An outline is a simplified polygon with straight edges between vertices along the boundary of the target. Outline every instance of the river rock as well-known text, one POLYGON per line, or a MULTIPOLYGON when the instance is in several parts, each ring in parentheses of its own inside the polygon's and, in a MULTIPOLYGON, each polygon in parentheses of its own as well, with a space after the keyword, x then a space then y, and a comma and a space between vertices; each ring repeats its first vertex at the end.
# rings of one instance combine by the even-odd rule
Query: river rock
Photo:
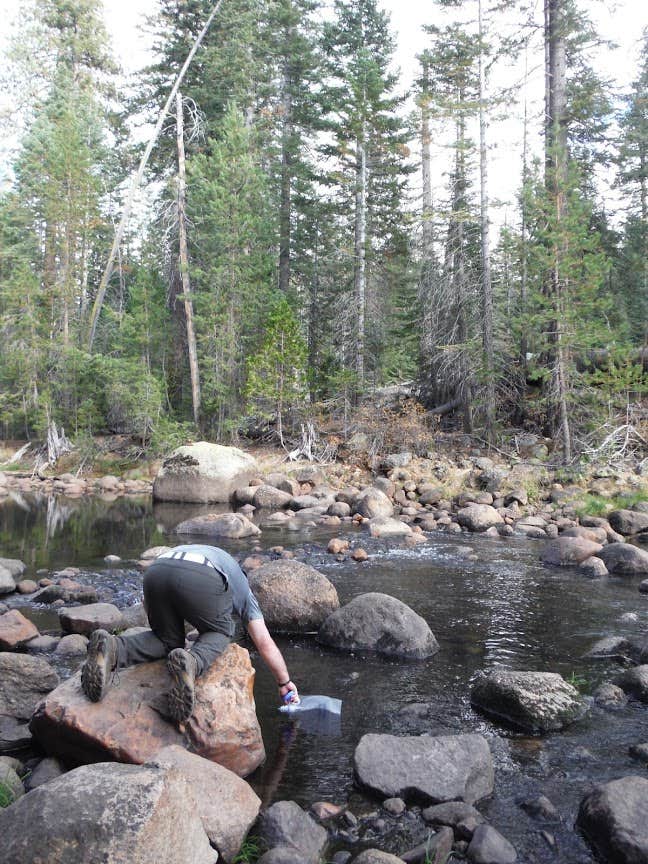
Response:
POLYGON ((600 557, 592 556, 587 558, 578 565, 581 572, 590 578, 598 578, 608 575, 608 570, 604 562, 600 557))
POLYGON ((39 587, 37 583, 33 580, 26 579, 28 580, 22 580, 16 584, 16 589, 18 593, 26 595, 29 594, 33 594, 37 591, 39 587))
POLYGON ((387 517, 375 517, 370 520, 368 524, 370 535, 375 538, 397 538, 410 536, 412 533, 410 526, 398 519, 387 517))
POLYGON ((86 864, 103 861, 113 864, 177 864, 184 861, 193 864, 214 864, 217 858, 202 827, 191 788, 183 776, 177 770, 108 763, 80 767, 35 789, 10 808, 0 812, 0 860, 5 864, 22 864, 41 861, 50 864, 86 864))
POLYGON ((597 641, 587 653, 585 657, 596 659, 604 659, 616 657, 619 658, 626 658, 629 654, 631 650, 631 644, 629 640, 624 637, 616 636, 607 636, 597 641))
POLYGON ((421 816, 426 823, 435 826, 448 826, 453 828, 468 819, 473 819, 478 825, 487 820, 473 806, 461 801, 450 801, 443 803, 429 806, 422 811, 421 816))
MULTIPOLYGON (((352 859, 352 864, 403 864, 403 859, 390 853, 376 849, 366 849, 352 859)), ((433 864, 431 856, 429 858, 430 864, 433 864)))
POLYGON ((543 550, 542 560, 545 565, 560 566, 576 566, 588 558, 595 556, 605 559, 601 553, 604 547, 600 544, 581 537, 559 537, 547 542, 543 550))
POLYGON ((4 595, 12 593, 16 590, 16 584, 13 576, 7 568, 0 566, 0 595, 4 595))
POLYGON ((0 656, 0 714, 23 720, 29 719, 39 701, 59 684, 58 675, 44 659, 33 655, 3 652, 0 656))
POLYGON ((281 490, 271 485, 263 484, 255 488, 254 495, 251 503, 257 508, 263 508, 282 509, 288 507, 293 498, 293 494, 281 490))
POLYGON ((416 660, 431 656, 439 650, 439 645, 426 621, 400 600, 385 594, 374 592, 356 596, 346 605, 328 617, 320 629, 317 637, 319 642, 345 651, 368 650, 384 655, 416 660))
POLYGON ((48 653, 55 650, 60 641, 60 637, 57 637, 45 635, 41 635, 29 641, 24 646, 27 651, 31 653, 48 653))
POLYGON ((27 792, 32 791, 38 787, 47 783, 65 773, 65 769, 57 759, 50 757, 46 757, 39 762, 30 772, 25 780, 25 788, 27 792))
POLYGON ((18 559, 4 558, 0 558, 0 567, 8 570, 14 579, 19 578, 24 573, 27 568, 25 563, 18 559))
POLYGON ((327 842, 328 835, 326 830, 315 822, 299 805, 292 801, 278 801, 262 813, 257 824, 256 832, 260 839, 268 848, 279 847, 293 849, 301 855, 302 864, 318 864, 322 852, 327 842))
POLYGON ((610 708, 612 709, 624 707, 627 703, 627 696, 621 688, 609 682, 604 682, 594 691, 593 696, 595 703, 602 708, 610 708))
POLYGON ((32 736, 27 723, 6 715, 0 714, 0 753, 15 753, 21 750, 29 748, 32 743, 32 736))
POLYGON ((56 646, 55 653, 60 656, 82 656, 86 654, 88 642, 88 638, 78 633, 72 633, 63 637, 56 646))
POLYGON ((642 664, 627 670, 614 678, 612 683, 619 687, 626 693, 644 702, 648 703, 648 664, 642 664))
POLYGON ((476 532, 481 532, 503 523, 504 520, 497 510, 490 505, 473 503, 459 510, 456 517, 459 524, 471 531, 476 532))
POLYGON ((266 477, 265 483, 277 489, 290 494, 291 496, 298 495, 300 491, 300 485, 296 480, 281 472, 271 472, 266 477))
POLYGON ((30 621, 17 609, 13 609, 0 615, 0 650, 5 651, 10 651, 36 637, 39 636, 39 632, 35 625, 30 621))
POLYGON ((293 560, 277 560, 266 563, 248 574, 249 582, 263 612, 267 625, 271 630, 295 633, 311 632, 318 629, 328 616, 340 607, 336 589, 324 575, 309 565, 293 560))
POLYGON ((59 618, 63 632, 89 636, 95 629, 104 629, 111 632, 123 628, 123 619, 120 610, 112 604, 106 603, 97 603, 78 607, 64 608, 59 609, 59 618))
POLYGON ((131 606, 125 608, 121 610, 122 618, 124 627, 130 628, 133 627, 149 627, 148 617, 145 609, 143 603, 136 603, 131 606))
POLYGON ((261 530, 242 513, 214 513, 195 517, 180 523, 174 530, 177 534, 203 535, 213 537, 223 537, 233 539, 239 539, 252 536, 257 536, 261 534, 261 530))
POLYGON ((601 858, 610 864, 645 864, 648 860, 648 778, 631 775, 597 786, 582 799, 578 814, 577 825, 601 858))
POLYGON ((345 502, 341 501, 335 501, 328 507, 327 514, 331 516, 335 516, 342 518, 349 516, 351 513, 351 508, 349 504, 345 502))
POLYGON ((471 703, 474 708, 498 720, 503 721, 532 734, 538 734, 562 729, 585 713, 586 704, 576 689, 569 684, 557 673, 516 671, 497 669, 489 673, 480 675, 471 688, 471 703))
POLYGON ((170 457, 164 461, 154 481, 153 488, 153 497, 158 500, 209 503, 226 503, 235 489, 246 485, 258 472, 257 463, 250 455, 237 448, 202 442, 177 448, 170 457))
POLYGON ((648 529, 648 513, 641 512, 627 509, 620 509, 612 511, 608 515, 608 520, 613 530, 624 536, 629 536, 648 529))
MULTIPOLYGON (((305 864, 303 854, 293 847, 281 846, 277 846, 267 851, 257 860, 257 864, 305 864)), ((351 857, 349 852, 348 858, 351 857)))
POLYGON ((467 852, 467 859, 475 864, 514 864, 517 860, 517 854, 513 846, 498 832, 490 825, 483 824, 476 827, 467 852))
POLYGON ((628 543, 613 543, 604 547, 597 554, 604 562, 609 572, 614 575, 627 576, 648 576, 648 552, 628 543))
POLYGON ((370 519, 377 517, 391 517, 393 514, 393 505, 389 498, 384 492, 377 488, 373 487, 369 487, 360 493, 355 499, 352 506, 353 512, 370 519))
POLYGON ((196 796, 197 812, 201 819, 204 830, 224 861, 228 864, 236 857, 251 826, 257 818, 261 802, 250 786, 236 774, 222 766, 191 753, 175 744, 164 748, 157 753, 152 764, 166 768, 175 768, 185 777, 192 789, 200 791, 196 796))
POLYGON ((266 758, 253 697, 254 672, 247 651, 232 643, 198 681, 196 688, 196 706, 183 734, 154 708, 161 696, 170 690, 171 680, 164 660, 143 664, 120 670, 118 683, 111 687, 101 703, 91 703, 83 694, 80 687, 80 673, 65 681, 42 702, 31 721, 32 732, 47 753, 75 764, 110 759, 139 764, 149 761, 165 746, 178 744, 243 776, 250 773, 266 758))
POLYGON ((397 736, 374 734, 366 734, 361 739, 354 753, 354 769, 357 782, 384 797, 402 797, 405 801, 415 799, 430 803, 458 800, 471 804, 491 794, 493 790, 494 774, 491 753, 486 739, 480 735, 472 734, 441 736, 397 736))

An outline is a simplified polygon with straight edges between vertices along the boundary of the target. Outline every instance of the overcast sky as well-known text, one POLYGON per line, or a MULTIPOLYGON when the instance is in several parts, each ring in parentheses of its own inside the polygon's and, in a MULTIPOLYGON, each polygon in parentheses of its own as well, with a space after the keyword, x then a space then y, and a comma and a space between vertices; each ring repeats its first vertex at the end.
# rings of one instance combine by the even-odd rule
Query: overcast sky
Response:
MULTIPOLYGON (((638 52, 643 29, 648 28, 648 0, 616 0, 610 3, 599 0, 581 0, 581 6, 588 10, 601 35, 617 44, 616 48, 601 48, 597 53, 595 64, 599 72, 613 81, 620 92, 626 90, 637 73, 638 52)), ((145 17, 156 11, 158 0, 104 0, 106 22, 113 41, 113 48, 125 72, 133 73, 149 60, 149 37, 142 29, 145 17)), ((425 35, 420 28, 425 24, 440 22, 438 8, 429 0, 379 0, 381 6, 390 13, 392 26, 398 40, 396 63, 401 71, 401 89, 408 89, 416 70, 416 56, 425 46, 425 35)), ((519 180, 519 151, 521 144, 522 103, 510 106, 503 121, 492 124, 490 135, 491 184, 494 196, 512 203, 519 180)), ((531 75, 527 93, 532 112, 534 103, 539 113, 543 85, 541 52, 529 59, 531 75)), ((442 187, 444 166, 448 163, 441 134, 437 143, 437 160, 436 185, 442 187)), ((4 21, 15 19, 24 0, 0 0, 4 21)), ((519 69, 502 73, 514 78, 522 73, 519 69)), ((504 207, 500 219, 507 218, 504 207)))

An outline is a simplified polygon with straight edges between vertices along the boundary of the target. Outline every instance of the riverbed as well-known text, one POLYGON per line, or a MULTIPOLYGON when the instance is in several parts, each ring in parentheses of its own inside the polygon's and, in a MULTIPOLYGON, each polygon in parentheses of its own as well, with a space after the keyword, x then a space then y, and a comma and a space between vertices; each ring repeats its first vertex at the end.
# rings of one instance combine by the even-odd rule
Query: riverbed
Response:
MULTIPOLYGON (((574 570, 543 567, 539 561, 541 541, 520 538, 494 539, 475 535, 434 533, 414 548, 372 540, 363 529, 346 524, 336 527, 307 527, 300 531, 264 530, 258 543, 265 549, 282 546, 323 572, 335 585, 342 604, 359 594, 377 590, 398 597, 426 619, 442 648, 437 655, 418 663, 392 662, 372 655, 347 655, 320 647, 312 636, 278 639, 292 676, 302 693, 323 693, 343 700, 340 729, 308 730, 277 713, 276 687, 253 652, 257 674, 255 697, 268 757, 266 764, 249 779, 266 803, 291 798, 306 807, 319 799, 350 805, 358 815, 378 809, 379 802, 362 795, 353 785, 352 756, 360 737, 367 732, 402 734, 479 732, 489 739, 496 769, 495 794, 477 806, 516 847, 522 862, 593 862, 592 855, 573 827, 579 802, 592 784, 631 774, 644 774, 646 769, 627 755, 630 744, 648 741, 648 707, 635 702, 615 711, 593 707, 588 717, 563 732, 533 739, 489 722, 472 710, 469 703, 470 681, 480 671, 499 666, 512 669, 559 672, 587 695, 620 669, 613 661, 595 661, 582 657, 599 638, 610 635, 636 635, 648 630, 648 597, 638 593, 636 580, 612 578, 589 580, 574 570), (325 551, 329 538, 343 534, 369 552, 368 562, 340 561, 325 551), (542 825, 525 814, 519 803, 544 793, 558 809, 560 822, 542 825)), ((74 499, 16 496, 0 505, 0 556, 22 558, 32 579, 71 566, 80 568, 79 581, 110 590, 118 607, 139 601, 142 575, 135 562, 147 547, 187 541, 171 534, 174 524, 211 508, 151 503, 150 498, 74 499), (102 559, 111 553, 123 561, 109 568, 102 559)), ((19 603, 44 633, 56 627, 55 610, 32 608, 26 596, 19 603)), ((237 557, 245 557, 253 543, 243 541, 220 544, 237 557)), ((375 844, 387 848, 402 841, 388 837, 375 844)), ((59 665, 60 674, 68 675, 73 669, 59 665)))

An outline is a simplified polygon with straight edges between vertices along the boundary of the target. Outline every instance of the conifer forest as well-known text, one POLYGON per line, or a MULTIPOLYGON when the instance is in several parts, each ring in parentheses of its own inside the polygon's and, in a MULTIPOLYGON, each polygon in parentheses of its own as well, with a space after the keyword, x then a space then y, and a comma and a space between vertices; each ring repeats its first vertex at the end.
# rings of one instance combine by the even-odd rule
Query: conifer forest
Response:
POLYGON ((399 406, 405 423, 468 433, 499 448, 521 431, 549 439, 556 462, 570 463, 589 454, 648 446, 648 33, 639 29, 625 61, 631 71, 629 88, 609 79, 596 61, 607 34, 596 31, 588 0, 432 0, 414 82, 399 74, 393 20, 376 0, 161 0, 145 26, 152 60, 134 76, 123 77, 106 30, 101 0, 27 0, 4 45, 2 135, 8 142, 0 192, 0 438, 39 441, 62 428, 75 442, 117 432, 160 454, 190 438, 232 443, 248 437, 294 446, 332 431, 344 438, 391 388, 410 397, 399 406), (511 146, 506 169, 517 191, 504 209, 492 158, 509 147, 501 122, 515 116, 520 146, 511 146), (526 79, 545 81, 534 103, 526 79))

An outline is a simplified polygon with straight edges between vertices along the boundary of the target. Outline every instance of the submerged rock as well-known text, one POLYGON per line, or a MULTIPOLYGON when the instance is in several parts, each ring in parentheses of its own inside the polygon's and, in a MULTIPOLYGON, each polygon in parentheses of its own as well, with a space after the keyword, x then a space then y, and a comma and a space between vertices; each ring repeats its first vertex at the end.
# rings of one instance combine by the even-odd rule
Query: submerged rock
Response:
POLYGON ((582 716, 587 711, 587 705, 576 689, 569 684, 557 673, 496 670, 477 678, 471 690, 471 703, 474 708, 498 720, 503 721, 532 734, 560 730, 582 716))
POLYGON ((648 778, 636 776, 628 776, 596 787, 581 800, 576 824, 599 855, 610 864, 641 864, 648 861, 648 778))
POLYGON ((293 560, 276 560, 264 564, 248 574, 250 585, 257 598, 267 624, 270 630, 294 633, 312 632, 318 629, 331 613, 339 608, 339 601, 336 589, 324 575, 309 565, 293 560))
POLYGON ((174 530, 176 534, 204 535, 210 537, 223 537, 233 539, 239 539, 251 536, 257 536, 261 534, 261 530, 242 513, 215 513, 196 517, 182 522, 176 526, 174 530))
POLYGON ((428 803, 436 803, 457 800, 472 804, 492 793, 494 778, 492 758, 487 741, 482 736, 473 734, 442 736, 401 736, 369 734, 363 736, 354 753, 354 772, 359 784, 385 797, 396 797, 428 803))
POLYGON ((108 763, 80 767, 39 787, 0 813, 0 860, 5 864, 45 861, 49 864, 86 864, 90 862, 109 861, 113 864, 177 864, 184 861, 193 864, 214 864, 217 858, 202 827, 191 788, 183 776, 175 770, 108 763))
POLYGON ((149 761, 165 746, 177 744, 226 767, 243 777, 250 773, 266 758, 253 697, 254 672, 247 651, 233 643, 217 659, 196 685, 196 706, 183 734, 160 713, 161 696, 170 690, 171 680, 164 660, 119 670, 118 679, 100 703, 91 703, 81 691, 79 673, 63 683, 42 702, 31 720, 31 730, 46 752, 75 764, 112 759, 139 764, 149 761))
POLYGON ((426 621, 400 600, 385 594, 374 592, 356 596, 346 605, 328 617, 318 633, 318 642, 346 651, 365 650, 375 651, 381 654, 409 659, 422 659, 436 653, 440 647, 426 621))

